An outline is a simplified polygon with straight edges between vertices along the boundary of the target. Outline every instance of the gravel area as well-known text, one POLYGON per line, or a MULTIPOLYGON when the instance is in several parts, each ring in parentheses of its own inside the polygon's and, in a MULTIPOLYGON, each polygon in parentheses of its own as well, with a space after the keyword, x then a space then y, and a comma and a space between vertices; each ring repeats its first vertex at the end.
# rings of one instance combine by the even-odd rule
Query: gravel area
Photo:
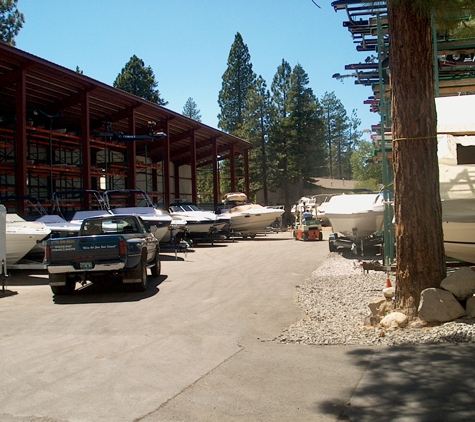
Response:
MULTIPOLYGON (((312 275, 296 288, 296 300, 306 313, 307 317, 289 327, 273 340, 283 343, 298 343, 312 345, 400 345, 475 342, 475 319, 465 318, 436 326, 413 329, 408 328, 386 329, 378 327, 364 326, 365 318, 371 314, 368 305, 372 299, 383 297, 382 291, 386 286, 386 272, 372 271, 363 273, 358 260, 345 258, 337 253, 330 253, 324 264, 312 273, 312 275)), ((391 275, 390 280, 393 285, 395 280, 391 275)))

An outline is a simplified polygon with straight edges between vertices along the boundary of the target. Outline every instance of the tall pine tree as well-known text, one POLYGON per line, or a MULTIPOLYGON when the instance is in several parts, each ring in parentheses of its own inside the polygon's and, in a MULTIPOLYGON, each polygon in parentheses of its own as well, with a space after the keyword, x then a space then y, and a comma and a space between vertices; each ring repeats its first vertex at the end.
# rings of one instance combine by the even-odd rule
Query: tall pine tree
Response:
POLYGON ((299 64, 294 67, 291 77, 291 88, 289 92, 289 104, 291 132, 291 160, 293 165, 294 173, 292 182, 297 183, 300 197, 304 195, 304 189, 308 183, 312 183, 312 177, 318 176, 319 169, 325 161, 324 156, 325 150, 325 146, 318 134, 322 131, 323 126, 319 113, 319 105, 309 85, 308 75, 299 64))
POLYGON ((343 178, 342 165, 341 167, 342 159, 343 147, 346 141, 346 134, 348 130, 348 119, 346 111, 342 103, 336 96, 334 92, 330 93, 326 92, 320 102, 323 109, 323 121, 325 128, 325 135, 327 143, 328 155, 328 171, 330 178, 336 177, 343 178))
MULTIPOLYGON (((241 35, 237 32, 229 54, 227 68, 222 77, 222 87, 219 93, 218 101, 221 111, 218 117, 218 127, 224 131, 234 135, 241 133, 244 139, 248 138, 240 132, 243 124, 248 94, 255 84, 256 76, 252 69, 248 47, 244 43, 241 35)), ((229 160, 224 160, 219 164, 220 186, 221 192, 229 192, 231 187, 230 174, 230 164, 229 160)))
POLYGON ((256 76, 252 69, 251 59, 247 45, 244 43, 241 35, 237 32, 228 57, 227 68, 222 77, 222 87, 219 93, 218 102, 221 111, 218 117, 218 127, 224 131, 234 135, 243 121, 243 117, 246 105, 246 101, 248 93, 255 83, 256 76))
POLYGON ((254 86, 248 93, 243 122, 242 126, 237 135, 246 139, 251 142, 254 148, 249 153, 249 171, 251 195, 254 195, 258 190, 263 189, 264 204, 268 204, 268 186, 269 168, 271 167, 268 149, 270 118, 269 120, 270 108, 270 95, 265 81, 260 75, 254 86))
POLYGON ((130 93, 149 101, 164 106, 169 103, 160 97, 160 94, 157 88, 158 84, 155 79, 154 73, 150 66, 145 67, 145 63, 134 54, 119 74, 113 84, 114 87, 130 93))
POLYGON ((196 102, 194 101, 192 97, 189 97, 184 106, 182 113, 183 115, 195 120, 199 122, 201 122, 201 118, 200 111, 197 106, 196 102))

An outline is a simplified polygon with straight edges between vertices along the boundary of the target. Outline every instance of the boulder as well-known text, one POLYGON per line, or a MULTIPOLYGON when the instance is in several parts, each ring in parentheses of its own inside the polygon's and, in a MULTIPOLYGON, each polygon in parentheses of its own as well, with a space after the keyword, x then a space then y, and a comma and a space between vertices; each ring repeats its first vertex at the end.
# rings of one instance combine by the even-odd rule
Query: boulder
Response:
POLYGON ((468 298, 466 302, 466 313, 469 317, 474 318, 475 318, 475 296, 471 296, 473 297, 468 298))
POLYGON ((465 315, 465 310, 451 292, 437 288, 429 288, 422 291, 418 312, 419 318, 427 322, 439 322, 441 323, 451 321, 461 317, 465 315))
POLYGON ((460 268, 452 274, 446 277, 441 283, 440 287, 445 290, 450 291, 457 299, 461 300, 465 300, 475 294, 475 272, 468 267, 460 268))
POLYGON ((381 320, 380 325, 385 328, 397 328, 404 327, 407 325, 408 321, 408 317, 404 314, 400 312, 392 312, 387 315, 381 320))
POLYGON ((386 299, 383 297, 379 298, 372 299, 368 305, 371 311, 373 317, 377 317, 382 316, 379 312, 379 310, 382 304, 386 302, 386 299))

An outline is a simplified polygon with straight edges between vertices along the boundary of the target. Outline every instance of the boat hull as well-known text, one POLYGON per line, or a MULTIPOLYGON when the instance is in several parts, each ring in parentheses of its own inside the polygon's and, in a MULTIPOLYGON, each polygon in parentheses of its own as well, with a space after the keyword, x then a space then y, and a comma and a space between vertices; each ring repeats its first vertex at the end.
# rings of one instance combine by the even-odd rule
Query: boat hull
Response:
POLYGON ((265 230, 268 227, 285 212, 280 209, 266 208, 259 205, 241 205, 233 208, 229 211, 222 214, 222 215, 230 218, 230 229, 235 232, 238 232, 244 235, 253 235, 265 230))
POLYGON ((26 222, 23 223, 19 222, 9 223, 7 220, 6 227, 6 254, 7 266, 17 263, 19 261, 32 250, 46 237, 50 234, 50 230, 42 223, 26 222))
POLYGON ((355 242, 367 238, 375 233, 383 230, 384 216, 384 206, 382 198, 379 194, 368 194, 360 195, 357 194, 353 195, 340 195, 332 197, 328 203, 325 211, 325 215, 328 219, 334 231, 355 242))
POLYGON ((470 263, 475 263, 475 222, 450 222, 444 221, 442 225, 443 228, 445 253, 447 257, 470 263))

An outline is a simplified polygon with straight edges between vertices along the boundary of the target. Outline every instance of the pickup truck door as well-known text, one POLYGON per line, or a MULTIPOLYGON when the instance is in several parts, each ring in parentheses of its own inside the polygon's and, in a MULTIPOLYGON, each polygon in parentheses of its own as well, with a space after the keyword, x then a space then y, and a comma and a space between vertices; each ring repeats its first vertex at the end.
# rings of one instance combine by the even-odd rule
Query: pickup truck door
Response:
POLYGON ((147 262, 151 262, 155 257, 155 249, 156 251, 158 245, 158 241, 156 237, 151 233, 148 230, 143 223, 143 221, 139 220, 138 222, 140 225, 141 229, 145 235, 145 240, 147 244, 147 262))

